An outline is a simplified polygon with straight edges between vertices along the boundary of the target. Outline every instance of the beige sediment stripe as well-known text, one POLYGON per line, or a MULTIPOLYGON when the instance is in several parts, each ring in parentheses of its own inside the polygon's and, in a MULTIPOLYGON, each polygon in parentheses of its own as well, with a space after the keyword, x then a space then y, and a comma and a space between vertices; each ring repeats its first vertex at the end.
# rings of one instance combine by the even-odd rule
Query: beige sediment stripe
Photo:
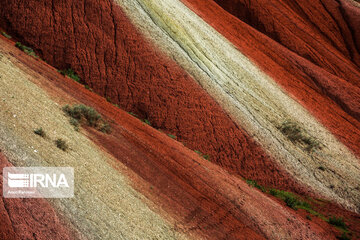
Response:
POLYGON ((49 97, 45 91, 32 82, 31 78, 38 79, 43 77, 32 71, 18 68, 9 60, 9 56, 0 52, 0 147, 11 162, 16 166, 69 166, 74 167, 75 177, 75 197, 67 199, 50 199, 51 204, 70 222, 83 238, 94 239, 186 239, 183 235, 173 230, 172 226, 145 204, 144 197, 132 188, 125 177, 111 166, 113 159, 102 151, 82 133, 75 131, 62 111, 60 106, 49 97), (69 145, 72 151, 64 152, 57 148, 53 141, 57 138, 64 138, 69 145), (32 130, 42 126, 49 138, 44 139, 34 134, 32 130))
POLYGON ((193 76, 222 106, 235 120, 240 125, 246 129, 274 158, 281 165, 300 182, 307 185, 315 190, 324 197, 337 202, 350 210, 360 212, 360 171, 359 160, 304 108, 292 98, 268 76, 262 72, 253 63, 234 47, 231 43, 178 0, 115 0, 124 10, 129 17, 142 33, 193 76), (316 137, 320 142, 323 148, 310 154, 303 147, 293 143, 276 128, 285 120, 299 122, 300 126, 311 136, 316 137), (326 171, 318 169, 321 165, 326 171))

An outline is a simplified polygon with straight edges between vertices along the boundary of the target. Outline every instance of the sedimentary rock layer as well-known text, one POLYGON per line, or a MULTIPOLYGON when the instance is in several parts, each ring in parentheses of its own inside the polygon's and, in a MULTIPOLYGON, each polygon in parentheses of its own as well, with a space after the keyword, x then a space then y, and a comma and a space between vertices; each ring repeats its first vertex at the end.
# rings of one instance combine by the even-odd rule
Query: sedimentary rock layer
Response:
MULTIPOLYGON (((360 194, 356 189, 359 183, 358 176, 360 175, 359 160, 300 104, 294 100, 285 92, 268 76, 261 72, 259 68, 234 47, 230 42, 211 27, 179 1, 129 1, 119 2, 137 25, 141 25, 141 31, 156 40, 157 46, 175 59, 181 66, 194 75, 196 79, 234 119, 237 123, 245 128, 272 155, 279 165, 284 166, 297 179, 303 184, 307 184, 325 196, 339 202, 355 211, 359 210, 359 205, 360 194), (278 127, 285 121, 298 122, 310 136, 315 136, 320 143, 321 148, 312 153, 294 143, 285 137, 278 127), (327 171, 321 171, 313 172, 321 165, 326 165, 327 171)), ((354 94, 355 102, 358 95, 354 94)))
POLYGON ((301 186, 294 183, 282 167, 276 164, 246 132, 233 122, 229 116, 196 82, 192 77, 161 51, 154 49, 154 45, 148 42, 124 13, 131 5, 122 5, 123 10, 111 1, 92 1, 80 1, 50 2, 46 1, 21 3, 16 1, 5 1, 4 6, 1 10, 1 24, 9 33, 35 48, 47 62, 61 69, 71 67, 82 77, 83 81, 98 93, 109 98, 113 102, 118 104, 123 109, 137 113, 142 117, 149 119, 153 126, 160 128, 175 135, 189 147, 209 155, 212 161, 219 164, 232 173, 239 174, 249 179, 255 179, 266 185, 280 185, 287 189, 293 189, 299 192, 307 192, 301 186))
MULTIPOLYGON (((358 154, 359 124, 358 120, 360 92, 357 86, 358 70, 356 52, 351 56, 343 48, 356 48, 354 37, 341 44, 335 41, 328 49, 320 45, 335 37, 322 35, 303 24, 294 27, 300 20, 292 6, 283 7, 291 17, 288 27, 295 32, 303 31, 307 36, 297 44, 312 45, 305 50, 290 51, 293 45, 288 44, 284 47, 228 14, 211 1, 205 6, 201 0, 185 1, 200 17, 179 1, 137 1, 89 1, 41 2, 22 4, 15 1, 7 1, 2 11, 2 26, 37 49, 46 60, 60 68, 71 67, 79 73, 85 83, 124 108, 138 113, 151 121, 153 125, 173 133, 191 147, 210 155, 212 160, 231 172, 269 184, 277 184, 299 191, 300 186, 304 186, 355 211, 359 211, 359 161, 350 150, 358 154), (318 138, 321 148, 310 154, 305 147, 292 143, 278 128, 285 120, 298 123, 309 136, 318 138), (259 64, 271 77, 265 74, 244 55, 256 61, 262 60, 270 64, 259 64), (298 186, 291 181, 283 168, 298 182, 298 186), (316 34, 321 36, 320 40, 309 42, 316 34), (322 56, 327 61, 314 61, 322 56), (276 84, 281 83, 290 94, 276 84), (327 171, 316 170, 323 165, 327 171), (289 94, 299 98, 294 100, 289 94), (214 26, 215 30, 206 21, 214 26)), ((290 39, 295 39, 297 35, 285 31, 278 36, 291 35, 290 39)), ((276 21, 281 24, 283 19, 276 21)))
POLYGON ((2 101, 0 128, 0 147, 15 166, 49 165, 54 166, 65 165, 75 167, 75 198, 69 199, 50 200, 50 204, 85 237, 92 239, 145 239, 151 237, 159 239, 184 239, 186 234, 194 238, 219 239, 334 239, 333 234, 322 226, 303 218, 295 211, 288 208, 256 189, 250 187, 242 180, 199 156, 195 152, 109 103, 104 99, 87 90, 82 86, 61 75, 42 62, 27 56, 5 42, 0 48, 1 57, 0 62, 1 85, 0 94, 2 101), (83 102, 97 109, 111 124, 112 132, 108 135, 89 129, 76 132, 61 109, 61 105, 72 102, 83 102), (67 140, 70 147, 69 151, 64 152, 56 148, 51 139, 61 137, 67 140), (128 184, 128 180, 124 179, 124 174, 128 175, 134 185, 159 207, 150 204, 128 184), (173 223, 173 228, 157 214, 146 206, 148 204, 156 209, 165 211, 171 215, 170 221, 166 215, 161 216, 173 223), (48 135, 46 139, 34 134, 33 129, 37 126, 42 126, 48 135))

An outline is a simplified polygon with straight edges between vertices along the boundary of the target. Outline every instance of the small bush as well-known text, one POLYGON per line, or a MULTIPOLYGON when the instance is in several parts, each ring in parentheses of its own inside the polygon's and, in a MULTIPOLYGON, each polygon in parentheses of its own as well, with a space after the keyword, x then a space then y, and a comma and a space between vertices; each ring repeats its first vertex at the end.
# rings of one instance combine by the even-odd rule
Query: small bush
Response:
POLYGON ((79 128, 80 124, 78 120, 74 118, 70 118, 69 122, 71 122, 69 123, 75 127, 73 128, 77 131, 79 131, 79 128))
POLYGON ((13 38, 5 32, 3 31, 0 33, 5 37, 9 39, 13 38))
POLYGON ((45 131, 41 128, 38 128, 34 130, 34 133, 42 137, 45 137, 46 135, 45 131))
POLYGON ((151 122, 147 119, 144 119, 143 122, 148 125, 151 126, 151 122))
POLYGON ((201 152, 197 150, 194 150, 194 152, 201 156, 203 158, 209 161, 210 161, 210 156, 206 154, 204 154, 201 152))
POLYGON ((307 214, 306 219, 311 220, 312 220, 311 216, 309 214, 308 216, 307 214))
POLYGON ((67 115, 71 117, 70 119, 70 123, 76 128, 80 127, 81 122, 85 122, 88 126, 96 128, 101 131, 105 133, 109 133, 110 131, 110 126, 107 122, 103 120, 100 114, 93 108, 82 104, 77 104, 79 105, 73 105, 72 107, 68 105, 65 105, 62 109, 67 115))
POLYGON ((288 206, 296 210, 299 208, 303 209, 309 212, 309 213, 313 213, 315 214, 316 212, 312 210, 312 208, 310 204, 306 202, 301 200, 294 194, 293 193, 275 189, 270 189, 269 192, 272 195, 278 198, 283 200, 286 204, 288 206))
POLYGON ((80 104, 79 105, 75 105, 72 107, 71 107, 68 105, 67 105, 63 107, 63 111, 73 118, 79 121, 85 119, 88 125, 92 127, 93 127, 97 126, 98 122, 102 119, 101 115, 94 109, 88 106, 87 106, 80 104))
POLYGON ((138 115, 132 112, 128 112, 129 114, 135 117, 138 117, 138 115))
POLYGON ((66 151, 68 149, 68 145, 67 145, 66 141, 60 138, 56 140, 55 139, 55 143, 58 148, 64 151, 66 151))
POLYGON ((81 82, 81 78, 70 68, 63 70, 58 70, 58 72, 65 76, 69 76, 67 77, 71 78, 77 82, 81 83, 79 82, 81 82))
POLYGON ((78 127, 80 124, 78 120, 74 118, 70 118, 70 121, 69 121, 71 125, 75 126, 73 127, 78 127))
POLYGON ((167 134, 170 138, 175 139, 176 139, 176 136, 175 136, 171 134, 167 134))
POLYGON ((202 157, 207 160, 210 161, 210 156, 206 154, 205 153, 202 157))
POLYGON ((27 54, 33 57, 38 58, 38 56, 37 56, 32 48, 26 46, 19 42, 17 42, 16 41, 15 46, 27 54))
POLYGON ((256 181, 252 180, 246 180, 247 184, 250 186, 255 187, 262 191, 262 192, 266 192, 265 188, 257 183, 256 181))
POLYGON ((100 131, 104 133, 110 133, 111 131, 110 125, 108 123, 104 123, 100 128, 100 131))
POLYGON ((325 167, 321 166, 319 166, 318 169, 322 171, 325 171, 325 167))
POLYGON ((342 228, 342 229, 346 229, 347 227, 342 217, 341 219, 340 217, 338 218, 334 216, 332 217, 330 217, 328 221, 329 224, 342 228))
POLYGON ((308 135, 305 131, 305 130, 300 127, 298 123, 286 120, 278 128, 290 141, 295 142, 301 143, 305 145, 305 150, 309 152, 311 152, 316 149, 320 149, 320 144, 318 140, 313 137, 308 135))
POLYGON ((285 196, 284 202, 285 202, 287 206, 291 208, 296 210, 297 209, 298 201, 297 199, 291 196, 285 196))

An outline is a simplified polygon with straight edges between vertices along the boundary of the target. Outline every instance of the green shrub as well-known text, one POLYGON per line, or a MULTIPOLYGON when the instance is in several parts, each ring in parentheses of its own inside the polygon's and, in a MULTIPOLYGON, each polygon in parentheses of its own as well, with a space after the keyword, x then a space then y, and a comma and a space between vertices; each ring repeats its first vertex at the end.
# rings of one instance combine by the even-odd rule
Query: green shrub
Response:
POLYGON ((108 123, 104 123, 100 128, 100 131, 104 133, 110 133, 111 131, 110 125, 108 123))
POLYGON ((138 117, 138 115, 132 112, 128 112, 129 114, 135 117, 138 117))
POLYGON ((339 227, 343 229, 346 229, 347 227, 342 217, 341 219, 340 217, 338 218, 334 216, 333 216, 329 218, 328 221, 329 224, 339 227))
POLYGON ((325 167, 321 166, 319 166, 318 169, 322 171, 325 171, 325 167))
POLYGON ((0 33, 5 37, 9 39, 13 38, 5 32, 3 31, 0 33))
POLYGON ((312 220, 311 216, 310 215, 306 215, 306 219, 311 220, 312 220))
POLYGON ((79 121, 76 119, 71 117, 69 121, 71 125, 73 125, 75 130, 78 131, 79 131, 79 127, 80 125, 79 121))
POLYGON ((151 126, 151 122, 147 119, 144 119, 143 122, 148 125, 151 126))
POLYGON ((38 56, 37 56, 32 48, 26 46, 19 42, 17 42, 16 41, 15 46, 27 54, 33 57, 38 58, 38 56))
POLYGON ((282 123, 278 128, 289 140, 295 143, 296 142, 301 143, 305 145, 305 150, 309 152, 311 152, 316 149, 320 149, 320 145, 319 141, 315 138, 307 134, 304 129, 301 128, 298 123, 287 120, 282 123))
POLYGON ((206 154, 205 153, 202 157, 207 160, 210 161, 210 156, 206 154))
POLYGON ((96 128, 101 131, 105 133, 109 133, 110 131, 110 126, 107 122, 103 120, 101 116, 94 108, 82 104, 78 104, 72 106, 66 105, 62 108, 65 113, 69 116, 70 116, 70 123, 75 126, 74 127, 78 128, 81 122, 85 122, 88 126, 96 128))
POLYGON ((255 187, 262 191, 262 192, 266 192, 266 190, 263 186, 259 185, 256 181, 252 180, 246 180, 247 184, 250 186, 255 187))
POLYGON ((176 139, 176 136, 171 134, 167 134, 170 138, 175 139, 176 139))
POLYGON ((80 84, 81 80, 80 77, 70 68, 62 70, 58 70, 58 72, 65 76, 69 76, 67 77, 71 78, 77 82, 79 82, 80 84))
POLYGON ((71 107, 68 105, 67 105, 63 107, 63 111, 69 115, 71 117, 79 121, 85 119, 88 125, 92 127, 93 127, 97 126, 98 122, 102 119, 101 115, 94 109, 93 108, 82 104, 79 104, 72 107, 71 107))
POLYGON ((201 156, 203 158, 209 161, 210 161, 210 156, 206 154, 204 154, 201 152, 197 150, 194 150, 194 152, 201 156))
POLYGON ((68 145, 67 145, 66 141, 60 138, 56 140, 55 139, 55 143, 58 148, 64 151, 66 151, 68 149, 68 145))
POLYGON ((312 208, 310 204, 306 202, 301 200, 294 194, 293 193, 275 189, 270 189, 269 192, 272 195, 278 198, 283 200, 286 204, 288 206, 296 210, 299 208, 303 209, 315 215, 316 212, 312 210, 312 208))
POLYGON ((291 208, 296 210, 297 209, 298 201, 295 197, 289 196, 285 196, 284 202, 285 202, 287 206, 291 208))
POLYGON ((69 121, 71 125, 73 125, 75 127, 79 127, 80 124, 78 120, 74 118, 70 118, 70 121, 69 121))
POLYGON ((46 135, 45 131, 41 128, 38 128, 34 130, 34 133, 42 137, 45 137, 46 135))

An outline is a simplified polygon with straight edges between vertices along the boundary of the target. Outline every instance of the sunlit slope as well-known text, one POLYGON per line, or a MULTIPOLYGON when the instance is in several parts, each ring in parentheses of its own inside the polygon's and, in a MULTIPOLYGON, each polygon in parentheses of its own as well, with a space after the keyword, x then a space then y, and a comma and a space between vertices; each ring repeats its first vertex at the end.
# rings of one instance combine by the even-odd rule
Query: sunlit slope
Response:
MULTIPOLYGON (((111 166, 114 159, 89 140, 84 133, 75 131, 69 120, 64 114, 59 103, 36 83, 47 81, 44 77, 28 68, 26 63, 20 63, 9 55, 3 47, 2 43, 0 59, 0 97, 1 101, 0 116, 0 147, 13 165, 19 167, 42 166, 69 166, 74 168, 75 182, 75 197, 68 199, 54 199, 49 201, 56 210, 75 226, 78 231, 89 239, 144 239, 148 238, 167 239, 171 236, 178 236, 171 226, 157 214, 152 211, 142 200, 142 196, 131 187, 124 176, 111 166), (57 148, 53 141, 58 138, 62 138, 68 143, 70 150, 65 152, 57 148), (41 126, 47 134, 47 138, 42 138, 32 132, 41 126)), ((58 91, 57 99, 64 103, 70 103, 75 100, 64 92, 58 91)), ((183 238, 178 234, 179 239, 183 238)), ((59 240, 62 236, 57 236, 59 240)))
POLYGON ((337 201, 351 210, 359 211, 360 193, 356 189, 359 184, 360 169, 359 160, 302 106, 291 98, 287 93, 240 52, 225 38, 179 1, 138 1, 134 3, 130 1, 119 2, 126 9, 130 9, 128 13, 137 24, 142 23, 140 28, 150 36, 154 36, 154 42, 169 55, 174 57, 180 65, 197 77, 195 79, 233 116, 235 121, 246 129, 274 158, 280 165, 285 167, 300 182, 309 186, 328 198, 337 201), (304 129, 305 134, 318 140, 321 147, 309 152, 304 145, 294 144, 279 128, 285 121, 292 122, 304 129), (325 166, 326 171, 319 171, 319 166, 325 166))
MULTIPOLYGON (((330 239, 334 236, 315 223, 309 222, 290 209, 212 163, 200 157, 195 152, 109 103, 103 98, 96 95, 70 79, 64 77, 48 65, 22 53, 9 43, 3 41, 0 63, 1 85, 0 92, 1 104, 0 147, 10 163, 16 166, 70 166, 75 168, 75 198, 67 199, 53 199, 48 202, 68 225, 57 224, 59 228, 66 226, 71 234, 69 238, 108 239, 145 239, 153 237, 159 239, 223 239, 267 239, 330 239), (112 131, 109 135, 85 127, 76 132, 61 108, 66 103, 85 102, 96 108, 111 123, 112 131), (69 149, 65 152, 57 148, 52 140, 60 137, 69 144, 69 149), (33 133, 33 129, 41 127, 46 131, 47 137, 43 138, 33 133)), ((64 238, 63 232, 59 231, 55 238, 64 238)), ((40 219, 40 226, 45 219, 40 219)), ((19 235, 19 229, 14 230, 19 235)))

